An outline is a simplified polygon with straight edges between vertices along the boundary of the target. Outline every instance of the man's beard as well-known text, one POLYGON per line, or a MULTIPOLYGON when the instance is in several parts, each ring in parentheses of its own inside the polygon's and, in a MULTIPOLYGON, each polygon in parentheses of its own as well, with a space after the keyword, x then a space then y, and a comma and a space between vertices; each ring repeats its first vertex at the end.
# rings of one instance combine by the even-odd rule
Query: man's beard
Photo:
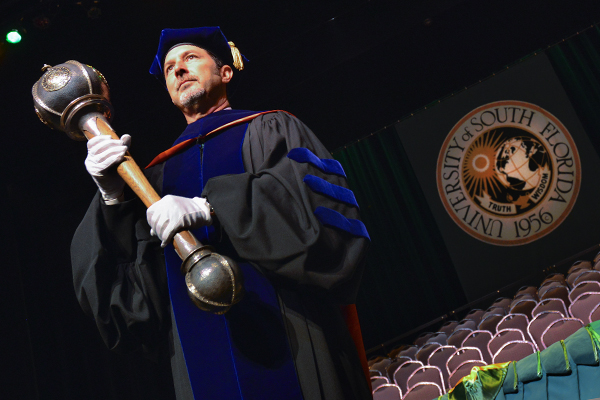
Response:
POLYGON ((200 100, 206 95, 206 90, 203 88, 197 88, 199 89, 187 90, 181 94, 179 100, 183 107, 189 108, 195 104, 200 100))

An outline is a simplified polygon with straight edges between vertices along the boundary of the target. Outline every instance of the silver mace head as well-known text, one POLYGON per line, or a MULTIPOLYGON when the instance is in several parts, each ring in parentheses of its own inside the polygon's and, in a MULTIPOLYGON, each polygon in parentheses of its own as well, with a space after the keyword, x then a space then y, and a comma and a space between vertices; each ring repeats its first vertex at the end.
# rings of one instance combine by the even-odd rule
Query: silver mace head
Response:
MULTIPOLYGON (((81 131, 82 127, 90 128, 90 121, 98 118, 110 121, 114 110, 109 100, 109 87, 103 75, 93 67, 71 60, 53 67, 47 65, 43 67, 44 74, 33 86, 32 91, 36 113, 42 122, 54 129, 64 131, 71 138, 77 140, 87 140, 81 131)), ((241 299, 244 293, 242 274, 237 262, 213 252, 211 246, 204 246, 195 239, 190 243, 179 242, 181 252, 177 251, 183 261, 182 268, 188 290, 188 294, 196 306, 203 310, 218 314, 222 314, 241 299)), ((93 134, 101 134, 95 129, 91 129, 93 134)), ((181 240, 177 234, 175 240, 181 240)))
POLYGON ((109 99, 109 87, 104 76, 93 67, 71 60, 53 67, 46 65, 42 68, 45 74, 33 85, 32 92, 34 103, 35 111, 42 122, 54 129, 63 131, 74 140, 87 140, 80 130, 80 120, 83 115, 101 115, 108 121, 112 120, 113 109, 109 99))
POLYGON ((235 304, 240 301, 244 294, 243 277, 238 264, 229 258, 213 252, 211 246, 203 246, 190 254, 182 263, 181 270, 184 274, 189 296, 196 306, 201 309, 216 314, 224 314, 235 304))

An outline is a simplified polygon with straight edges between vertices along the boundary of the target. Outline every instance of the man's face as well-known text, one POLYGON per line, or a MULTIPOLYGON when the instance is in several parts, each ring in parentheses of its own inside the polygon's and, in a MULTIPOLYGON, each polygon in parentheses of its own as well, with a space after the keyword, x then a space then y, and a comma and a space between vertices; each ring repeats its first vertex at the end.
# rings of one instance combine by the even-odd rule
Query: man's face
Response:
POLYGON ((174 48, 167 54, 164 64, 164 71, 167 89, 174 104, 181 110, 188 109, 203 103, 208 107, 212 106, 211 102, 216 102, 225 92, 226 85, 214 60, 206 50, 193 45, 181 45, 174 48))

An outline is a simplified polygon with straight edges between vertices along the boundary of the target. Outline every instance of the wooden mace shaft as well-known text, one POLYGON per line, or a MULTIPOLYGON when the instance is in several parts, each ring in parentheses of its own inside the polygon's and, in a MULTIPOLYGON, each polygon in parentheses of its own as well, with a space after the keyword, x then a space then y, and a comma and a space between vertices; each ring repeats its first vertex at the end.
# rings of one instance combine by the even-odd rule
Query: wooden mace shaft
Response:
MULTIPOLYGON (((148 207, 155 203, 161 199, 149 182, 137 164, 127 151, 124 159, 117 168, 118 173, 126 183, 142 201, 148 207)), ((188 231, 181 231, 175 235, 173 242, 176 252, 183 261, 195 250, 203 245, 188 231)), ((103 118, 97 117, 92 117, 88 122, 82 125, 82 132, 88 140, 100 134, 110 136, 114 139, 118 140, 120 139, 108 123, 103 118), (94 129, 89 128, 94 127, 94 129)))

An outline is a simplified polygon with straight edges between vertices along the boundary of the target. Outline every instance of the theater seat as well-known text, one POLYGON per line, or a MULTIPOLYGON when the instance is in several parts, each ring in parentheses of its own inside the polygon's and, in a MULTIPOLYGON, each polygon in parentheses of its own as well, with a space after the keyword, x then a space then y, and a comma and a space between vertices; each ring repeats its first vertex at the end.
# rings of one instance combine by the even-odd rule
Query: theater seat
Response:
POLYGON ((497 327, 497 331, 509 328, 513 329, 517 329, 523 332, 525 339, 530 340, 527 337, 528 333, 527 329, 529 324, 529 319, 526 315, 522 314, 509 314, 503 318, 500 322, 497 327))
POLYGON ((518 361, 537 351, 535 345, 528 341, 511 341, 504 344, 496 353, 493 358, 493 364, 508 362, 509 361, 518 361))
POLYGON ((402 400, 429 400, 437 398, 445 393, 440 386, 434 383, 428 382, 420 382, 411 387, 407 393, 402 400))
POLYGON ((557 320, 565 317, 563 314, 557 311, 545 311, 538 314, 530 323, 528 327, 528 331, 529 335, 533 340, 537 347, 540 351, 546 348, 542 341, 542 336, 548 326, 550 326, 553 322, 557 320))
POLYGON ((471 332, 463 341, 461 347, 474 347, 478 348, 482 352, 483 360, 490 365, 492 361, 492 357, 488 349, 488 345, 491 340, 493 336, 490 331, 482 330, 477 330, 471 332))
POLYGON ((589 319, 590 314, 596 305, 600 303, 600 292, 586 292, 581 294, 580 294, 570 306, 569 311, 570 316, 574 318, 578 318, 586 324, 591 322, 589 319))
POLYGON ((511 341, 525 341, 526 339, 524 334, 520 330, 511 328, 507 328, 498 332, 490 341, 488 344, 488 350, 492 357, 496 354, 503 345, 511 341))
MULTIPOLYGON (((443 346, 437 349, 429 356, 428 364, 434 366, 438 367, 442 372, 443 380, 445 383, 448 381, 449 373, 447 369, 447 362, 450 357, 457 351, 457 348, 453 346, 443 346)), ((447 385, 445 385, 445 389, 448 389, 447 385)))
POLYGON ((445 385, 443 377, 441 370, 437 367, 433 366, 423 366, 414 371, 407 381, 407 386, 410 388, 420 382, 430 382, 436 384, 442 388, 442 394, 445 393, 445 385))
POLYGON ((580 319, 574 318, 561 318, 551 323, 546 329, 542 335, 542 342, 546 348, 555 343, 568 337, 584 326, 584 323, 580 319))
POLYGON ((402 400, 402 392, 400 388, 396 385, 392 384, 386 384, 378 387, 372 392, 374 400, 402 400))
POLYGON ((469 375, 473 367, 478 366, 484 366, 487 364, 480 360, 467 360, 462 362, 450 376, 448 380, 449 387, 452 388, 465 376, 469 375))

